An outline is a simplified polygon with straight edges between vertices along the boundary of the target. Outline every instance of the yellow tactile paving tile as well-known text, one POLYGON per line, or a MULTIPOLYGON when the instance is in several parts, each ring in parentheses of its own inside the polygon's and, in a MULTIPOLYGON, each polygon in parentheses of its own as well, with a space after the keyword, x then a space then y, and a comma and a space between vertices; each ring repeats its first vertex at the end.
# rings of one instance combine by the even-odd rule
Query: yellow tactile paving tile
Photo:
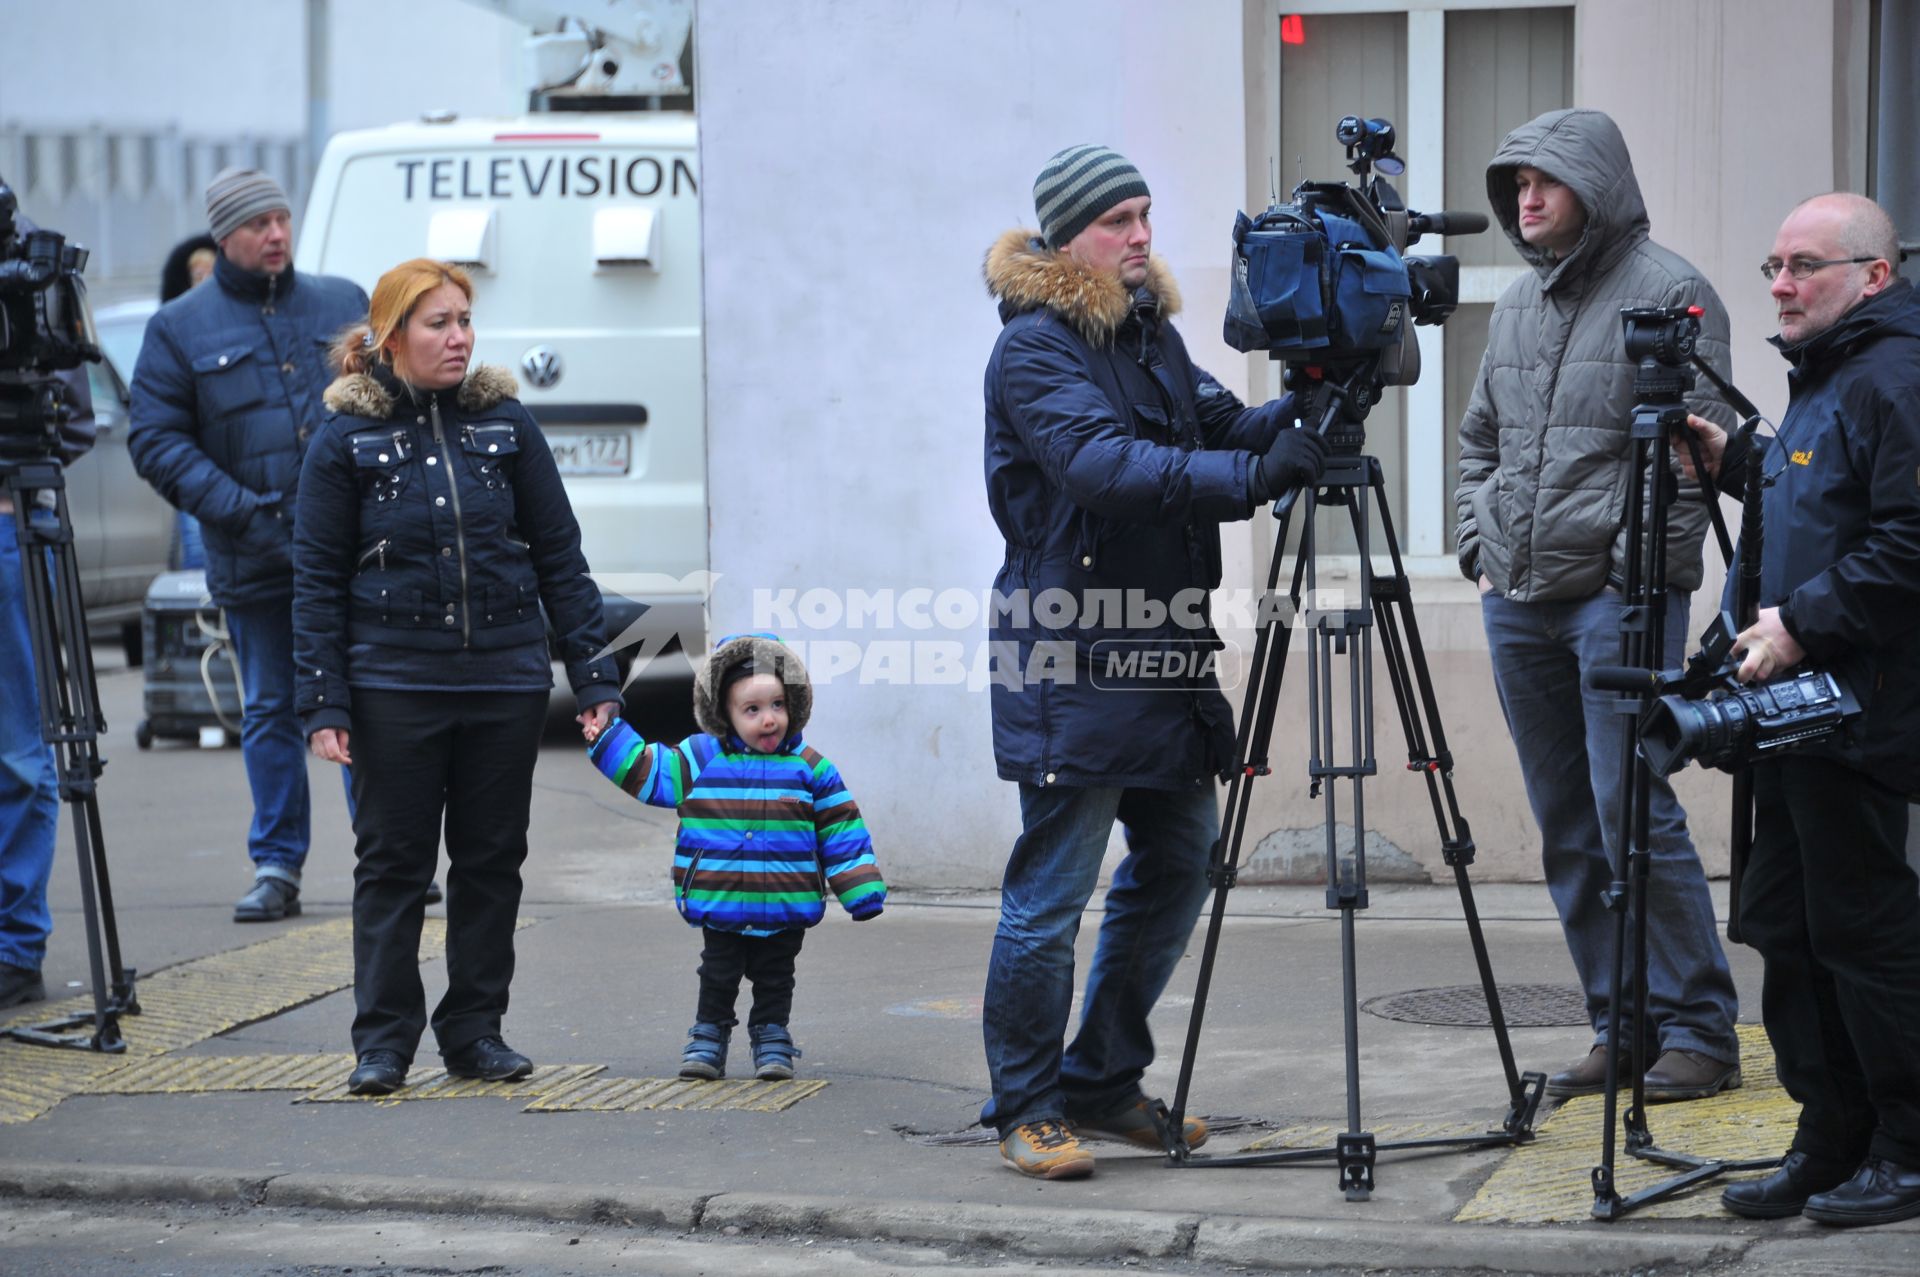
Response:
POLYGON ((352 1069, 355 1060, 351 1054, 293 1055, 261 1055, 239 1056, 171 1056, 136 1062, 84 1088, 81 1093, 121 1095, 283 1090, 306 1091, 336 1083, 352 1069))
MULTIPOLYGON (((0 1040, 0 1124, 33 1120, 70 1095, 92 1090, 104 1079, 145 1059, 161 1056, 290 1009, 349 986, 352 981, 351 920, 342 918, 301 927, 261 942, 185 962, 140 978, 135 989, 141 1012, 118 1020, 128 1049, 124 1054, 107 1055, 0 1040)), ((91 993, 23 1007, 0 1020, 0 1024, 35 1024, 93 1011, 91 993)), ((427 918, 419 951, 424 962, 444 952, 445 919, 427 918)))
POLYGON ((8 1041, 0 1043, 0 1124, 24 1122, 36 1118, 67 1097, 126 1066, 128 1057, 43 1047, 8 1041))
MULTIPOLYGON (((1591 1172, 1601 1162, 1603 1096, 1589 1096, 1566 1101, 1541 1122, 1534 1141, 1506 1153, 1499 1167, 1455 1218, 1460 1221, 1546 1222, 1590 1219, 1593 1200, 1591 1172)), ((1800 1108, 1780 1087, 1773 1070, 1771 1048, 1760 1025, 1741 1026, 1743 1087, 1708 1099, 1649 1106, 1648 1125, 1658 1149, 1732 1161, 1778 1157, 1791 1144, 1800 1108)), ((1722 1176, 1697 1185, 1683 1195, 1636 1209, 1634 1218, 1713 1218, 1725 1215, 1717 1199, 1722 1188, 1736 1176, 1722 1176)), ((1628 1155, 1623 1136, 1617 1143, 1615 1167, 1616 1191, 1624 1198, 1682 1172, 1628 1155)), ((1621 1096, 1620 1112, 1624 1114, 1627 1096, 1621 1096)))
POLYGON ((703 1081, 674 1078, 648 1079, 593 1077, 529 1104, 526 1112, 591 1112, 673 1110, 742 1110, 776 1112, 783 1111, 826 1088, 828 1081, 815 1079, 768 1082, 749 1079, 703 1081))
POLYGON ((538 1065, 527 1078, 513 1081, 495 1082, 451 1077, 441 1066, 410 1071, 407 1086, 386 1096, 355 1096, 346 1091, 345 1074, 352 1066, 351 1058, 337 1075, 328 1079, 329 1085, 301 1098, 300 1103, 333 1102, 373 1103, 394 1103, 406 1101, 475 1098, 538 1100, 560 1091, 583 1079, 604 1072, 605 1065, 538 1065))
MULTIPOLYGON (((344 1081, 354 1062, 350 1054, 212 1056, 175 1053, 232 1029, 273 1016, 352 984, 351 921, 338 918, 154 973, 136 986, 142 1014, 120 1019, 128 1052, 111 1056, 0 1040, 0 1123, 31 1121, 73 1094, 142 1095, 284 1090, 311 1092, 295 1102, 397 1103, 418 1100, 489 1098, 530 1101, 527 1111, 749 1110, 779 1112, 825 1088, 825 1080, 769 1083, 747 1079, 713 1082, 666 1079, 601 1078, 604 1064, 544 1065, 519 1082, 497 1083, 452 1078, 440 1067, 417 1069, 404 1090, 385 1097, 348 1096, 344 1081)), ((0 1023, 37 1023, 92 1009, 90 995, 25 1008, 0 1023)), ((445 920, 430 917, 421 936, 421 960, 436 958, 444 949, 445 920)))

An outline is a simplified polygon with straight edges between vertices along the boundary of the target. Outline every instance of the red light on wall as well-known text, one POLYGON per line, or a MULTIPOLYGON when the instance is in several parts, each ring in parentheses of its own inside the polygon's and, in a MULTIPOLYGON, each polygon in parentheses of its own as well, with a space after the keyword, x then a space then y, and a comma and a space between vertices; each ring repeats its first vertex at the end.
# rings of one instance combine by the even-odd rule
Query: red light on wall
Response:
POLYGON ((1288 45, 1304 45, 1304 27, 1303 18, 1299 15, 1284 15, 1281 20, 1281 43, 1288 45))

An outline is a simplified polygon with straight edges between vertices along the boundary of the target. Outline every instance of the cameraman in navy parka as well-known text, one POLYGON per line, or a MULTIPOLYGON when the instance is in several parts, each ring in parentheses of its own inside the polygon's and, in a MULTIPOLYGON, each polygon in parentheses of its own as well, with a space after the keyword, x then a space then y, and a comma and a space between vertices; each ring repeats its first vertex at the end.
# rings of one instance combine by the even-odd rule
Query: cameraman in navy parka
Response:
MULTIPOLYGON (((1207 888, 1205 870, 1218 830, 1216 778, 1233 763, 1233 717, 1211 668, 1218 646, 1205 597, 1222 579, 1218 524, 1247 518, 1268 498, 1319 478, 1327 448, 1317 431, 1291 429, 1291 397, 1250 409, 1191 361, 1170 319, 1180 305, 1171 274, 1151 253, 1148 188, 1137 168, 1106 147, 1076 146, 1053 156, 1034 187, 1041 232, 1008 231, 986 255, 985 278, 1005 324, 985 373, 985 467, 989 504, 1007 548, 994 588, 1009 605, 994 617, 993 741, 1000 777, 1019 784, 1023 831, 1008 861, 982 1016, 993 1095, 981 1118, 999 1131, 1003 1159, 1021 1173, 1054 1180, 1088 1175, 1094 1164, 1081 1139, 1109 1139, 1160 1147, 1139 1081, 1154 1055, 1146 1020, 1190 934, 1207 888), (1116 818, 1126 827, 1129 853, 1113 873, 1078 1036, 1062 1051, 1073 988, 1073 942, 1116 818)), ((1204 1123, 1185 1120, 1189 1148, 1205 1140, 1204 1123)))

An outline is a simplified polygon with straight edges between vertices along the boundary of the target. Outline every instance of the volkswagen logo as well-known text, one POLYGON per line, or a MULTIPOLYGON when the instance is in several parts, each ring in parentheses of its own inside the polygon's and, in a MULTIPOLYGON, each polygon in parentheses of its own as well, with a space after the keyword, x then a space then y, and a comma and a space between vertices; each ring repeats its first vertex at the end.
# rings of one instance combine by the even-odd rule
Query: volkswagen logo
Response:
POLYGON ((541 345, 529 349, 521 358, 520 367, 531 385, 539 389, 548 389, 557 384, 563 374, 563 364, 560 355, 549 346, 541 345))

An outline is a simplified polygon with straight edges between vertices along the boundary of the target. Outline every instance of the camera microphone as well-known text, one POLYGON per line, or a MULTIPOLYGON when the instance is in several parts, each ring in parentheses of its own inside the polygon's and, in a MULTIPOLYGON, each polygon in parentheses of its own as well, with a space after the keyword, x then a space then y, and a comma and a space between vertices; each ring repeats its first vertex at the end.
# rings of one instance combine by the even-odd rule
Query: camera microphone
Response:
POLYGON ((1634 667, 1598 666, 1589 670, 1585 680, 1588 688, 1595 691, 1608 691, 1629 694, 1642 694, 1661 691, 1667 685, 1660 672, 1634 667))
POLYGON ((1489 224, 1487 217, 1477 212, 1461 211, 1442 211, 1434 213, 1416 213, 1411 215, 1408 222, 1410 237, 1426 234, 1470 234, 1486 232, 1489 224))

